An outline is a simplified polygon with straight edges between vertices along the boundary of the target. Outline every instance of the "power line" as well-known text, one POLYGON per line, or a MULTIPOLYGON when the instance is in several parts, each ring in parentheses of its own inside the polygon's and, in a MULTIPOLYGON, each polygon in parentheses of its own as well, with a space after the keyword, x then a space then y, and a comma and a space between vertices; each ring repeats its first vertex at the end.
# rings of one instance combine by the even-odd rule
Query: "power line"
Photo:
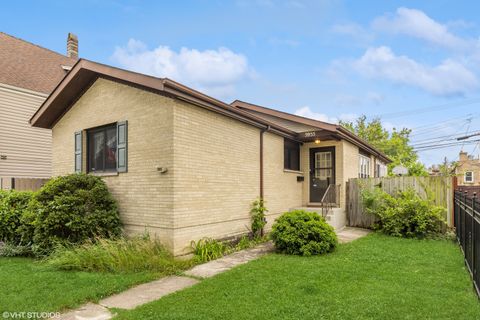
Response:
POLYGON ((446 109, 454 107, 458 107, 475 104, 480 103, 480 98, 473 99, 455 102, 427 107, 411 109, 403 111, 389 113, 379 114, 375 116, 377 117, 389 119, 406 116, 414 114, 424 113, 446 109))
POLYGON ((439 149, 450 147, 458 146, 463 145, 463 144, 468 145, 480 142, 480 139, 476 140, 475 140, 464 142, 452 142, 440 144, 436 144, 423 146, 415 148, 414 147, 414 151, 418 152, 430 150, 439 149))

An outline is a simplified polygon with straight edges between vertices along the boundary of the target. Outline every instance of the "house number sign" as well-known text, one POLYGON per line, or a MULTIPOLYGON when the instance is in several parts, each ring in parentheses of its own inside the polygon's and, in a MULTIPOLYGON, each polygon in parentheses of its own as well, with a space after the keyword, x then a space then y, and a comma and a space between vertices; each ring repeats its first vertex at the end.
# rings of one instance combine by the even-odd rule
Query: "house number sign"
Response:
POLYGON ((314 137, 316 136, 316 132, 305 132, 304 135, 305 138, 314 137))

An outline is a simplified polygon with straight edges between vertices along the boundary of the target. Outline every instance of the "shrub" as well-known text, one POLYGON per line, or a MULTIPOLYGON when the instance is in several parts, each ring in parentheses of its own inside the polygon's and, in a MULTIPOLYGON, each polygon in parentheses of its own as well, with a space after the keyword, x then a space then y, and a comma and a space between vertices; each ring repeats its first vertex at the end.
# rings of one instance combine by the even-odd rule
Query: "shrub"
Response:
POLYGON ((21 245, 10 243, 4 243, 0 242, 0 257, 7 257, 24 256, 28 256, 32 254, 31 250, 31 246, 30 244, 26 245, 21 245))
POLYGON ((374 215, 378 218, 378 222, 374 224, 374 228, 381 231, 386 234, 394 236, 411 238, 416 237, 420 238, 437 235, 442 232, 445 222, 442 215, 446 208, 435 206, 429 199, 423 199, 412 189, 398 192, 394 197, 377 187, 373 190, 364 190, 362 193, 363 204, 366 212, 374 215))
POLYGON ((205 262, 217 259, 223 256, 228 253, 232 252, 232 248, 229 244, 210 238, 203 238, 197 241, 192 241, 191 244, 192 249, 197 261, 200 262, 205 262))
POLYGON ((162 245, 158 240, 152 240, 147 237, 138 237, 129 239, 125 238, 113 239, 99 239, 94 242, 90 241, 80 245, 72 246, 59 246, 47 260, 48 265, 57 269, 64 270, 73 270, 93 272, 110 272, 114 273, 143 272, 147 271, 156 272, 167 275, 176 273, 192 265, 192 261, 177 261, 173 257, 162 245))
POLYGON ((269 210, 265 207, 265 203, 263 199, 259 198, 253 202, 252 207, 250 212, 252 221, 252 226, 251 224, 253 236, 256 237, 263 236, 263 229, 266 224, 266 222, 265 213, 269 210))
POLYGON ((33 248, 36 255, 43 255, 49 253, 58 245, 81 243, 90 239, 115 237, 121 235, 121 225, 117 206, 106 185, 99 177, 83 174, 73 174, 52 179, 48 182, 35 194, 30 207, 33 213, 29 218, 34 220, 35 229, 33 238, 34 242, 33 248))
POLYGON ((31 244, 33 237, 33 226, 32 221, 28 218, 30 215, 28 208, 29 203, 33 196, 33 192, 21 192, 12 190, 10 191, 0 191, 0 241, 4 241, 14 246, 17 245, 26 245, 31 244))
POLYGON ((328 225, 324 218, 313 212, 307 212, 303 210, 295 210, 290 212, 286 212, 276 220, 272 227, 271 237, 278 251, 289 254, 302 255, 307 256, 327 253, 333 251, 337 245, 337 237, 332 226, 328 225))

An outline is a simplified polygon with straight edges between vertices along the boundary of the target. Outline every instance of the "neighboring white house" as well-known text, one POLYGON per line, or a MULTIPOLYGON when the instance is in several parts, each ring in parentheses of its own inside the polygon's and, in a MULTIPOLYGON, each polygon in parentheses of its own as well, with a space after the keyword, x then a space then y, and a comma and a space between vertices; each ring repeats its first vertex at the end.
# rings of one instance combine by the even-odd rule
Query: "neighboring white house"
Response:
POLYGON ((67 56, 60 54, 4 33, 0 32, 0 178, 1 183, 0 188, 11 188, 11 178, 49 178, 52 172, 51 155, 51 130, 29 126, 29 120, 50 93, 65 75, 78 58, 78 44, 76 36, 69 34, 67 42, 67 56))

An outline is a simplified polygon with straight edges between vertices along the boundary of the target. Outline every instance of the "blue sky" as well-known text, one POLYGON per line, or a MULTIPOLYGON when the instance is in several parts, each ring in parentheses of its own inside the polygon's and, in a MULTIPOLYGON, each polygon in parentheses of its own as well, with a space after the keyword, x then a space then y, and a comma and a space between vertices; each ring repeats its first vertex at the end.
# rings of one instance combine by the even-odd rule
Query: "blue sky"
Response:
MULTIPOLYGON (((380 116, 389 128, 406 126, 413 129, 412 139, 427 146, 453 142, 456 136, 480 131, 480 22, 478 18, 480 4, 475 1, 310 1, 298 0, 175 1, 72 1, 10 1, 3 4, 0 13, 0 30, 59 52, 64 52, 67 32, 78 34, 81 57, 162 77, 167 76, 228 102, 239 99, 323 120, 351 119, 359 115, 380 116)), ((455 161, 462 146, 457 146, 419 152, 420 158, 428 165, 441 162, 444 156, 455 161)), ((466 143, 464 150, 478 155, 480 148, 466 143)))

